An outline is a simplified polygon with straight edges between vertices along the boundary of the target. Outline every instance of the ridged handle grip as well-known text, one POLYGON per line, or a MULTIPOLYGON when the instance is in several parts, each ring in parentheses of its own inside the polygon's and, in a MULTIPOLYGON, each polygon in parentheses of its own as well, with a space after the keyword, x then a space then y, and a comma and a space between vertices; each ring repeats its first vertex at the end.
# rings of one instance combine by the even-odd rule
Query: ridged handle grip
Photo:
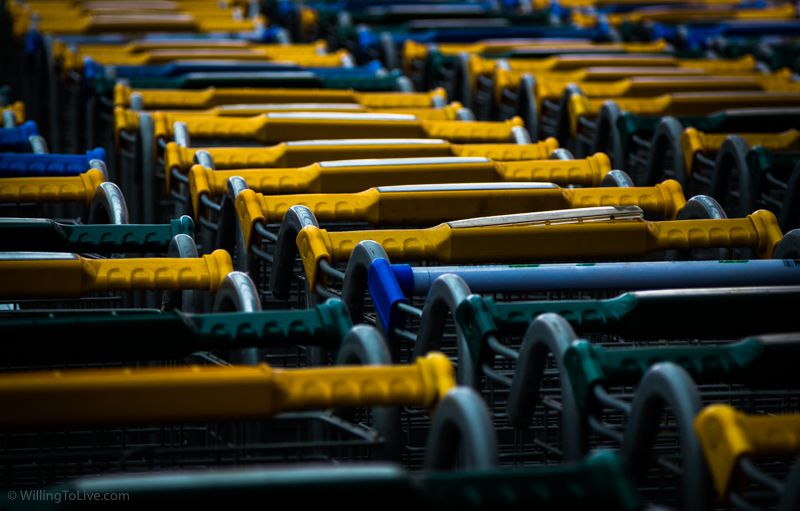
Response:
POLYGON ((516 117, 510 120, 501 122, 477 121, 466 122, 460 121, 423 121, 423 129, 428 137, 445 139, 455 143, 497 143, 508 142, 514 139, 512 129, 516 127, 523 127, 524 123, 520 118, 516 117))
POLYGON ((90 170, 90 160, 100 160, 105 162, 105 151, 99 148, 91 151, 87 151, 86 155, 50 154, 0 154, 0 177, 8 177, 75 176, 90 170))
POLYGON ((599 186, 605 176, 611 169, 611 163, 606 153, 598 153, 584 159, 578 160, 546 160, 502 162, 497 162, 498 169, 505 181, 530 181, 551 182, 563 186, 572 185, 599 186))
POLYGON ((551 137, 545 140, 529 144, 475 144, 453 145, 451 150, 454 156, 465 157, 485 157, 497 161, 542 160, 549 158, 552 153, 559 147, 558 141, 551 137))
POLYGON ((69 258, 45 259, 0 260, 0 274, 3 278, 0 284, 0 294, 5 298, 57 298, 80 297, 93 293, 114 291, 198 289, 213 292, 218 289, 226 275, 232 271, 232 262, 229 254, 223 250, 216 250, 211 254, 196 258, 141 258, 119 259, 87 259, 76 255, 69 258))
POLYGON ((76 176, 62 177, 21 177, 9 178, 0 180, 0 203, 15 203, 32 202, 36 203, 59 202, 73 202, 89 204, 94 196, 97 187, 106 180, 104 175, 99 169, 92 169, 87 172, 76 176))
POLYGON ((771 257, 775 248, 782 238, 782 232, 774 214, 766 210, 758 210, 745 218, 705 220, 685 220, 650 223, 650 250, 686 250, 706 248, 752 248, 758 258, 766 259, 771 257))
POLYGON ((334 367, 311 369, 282 370, 263 365, 253 367, 239 366, 228 367, 200 366, 169 368, 43 372, 0 376, 0 403, 15 413, 3 415, 0 424, 7 426, 151 422, 169 422, 199 420, 234 420, 270 417, 281 412, 338 407, 403 406, 433 407, 455 384, 452 365, 444 355, 433 353, 410 365, 382 366, 334 367))
POLYGON ((573 208, 605 206, 638 206, 646 213, 666 219, 674 219, 686 202, 681 186, 677 181, 669 179, 652 187, 643 187, 621 188, 617 187, 565 189, 563 192, 573 208))
POLYGON ((31 148, 28 138, 39 134, 37 124, 31 120, 15 128, 0 128, 0 150, 18 152, 29 152, 31 148))

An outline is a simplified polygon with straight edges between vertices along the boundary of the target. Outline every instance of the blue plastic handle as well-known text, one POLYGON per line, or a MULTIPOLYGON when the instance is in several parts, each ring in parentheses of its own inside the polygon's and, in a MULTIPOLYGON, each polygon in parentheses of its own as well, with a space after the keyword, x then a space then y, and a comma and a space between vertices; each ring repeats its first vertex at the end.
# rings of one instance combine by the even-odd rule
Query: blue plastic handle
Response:
POLYGON ((39 135, 38 126, 34 121, 27 121, 20 126, 13 128, 4 128, 0 129, 0 151, 9 152, 29 152, 32 150, 29 142, 29 136, 39 135))
POLYGON ((55 154, 24 154, 8 153, 0 154, 0 177, 71 176, 82 174, 91 168, 90 161, 99 159, 105 163, 106 156, 104 148, 97 148, 93 150, 87 151, 85 155, 55 154))
POLYGON ((742 261, 695 261, 553 264, 474 266, 413 267, 403 264, 391 265, 394 278, 405 296, 425 296, 434 280, 444 274, 451 273, 460 276, 472 291, 478 293, 571 290, 597 290, 610 289, 627 290, 723 287, 800 285, 800 260, 746 260, 742 261))

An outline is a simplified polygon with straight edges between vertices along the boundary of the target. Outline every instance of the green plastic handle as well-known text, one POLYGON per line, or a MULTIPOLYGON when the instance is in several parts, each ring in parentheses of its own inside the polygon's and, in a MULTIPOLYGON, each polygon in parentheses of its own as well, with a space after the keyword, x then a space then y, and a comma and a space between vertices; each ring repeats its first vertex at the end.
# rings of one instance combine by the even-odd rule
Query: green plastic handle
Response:
POLYGON ((352 326, 346 307, 340 300, 333 299, 311 309, 297 310, 281 310, 241 313, 186 314, 178 312, 142 311, 138 312, 112 311, 25 313, 13 313, 0 317, 0 365, 115 361, 182 358, 198 351, 222 350, 283 345, 311 345, 337 348, 352 326))
POLYGON ((0 250, 13 251, 35 251, 108 254, 117 253, 138 253, 165 252, 171 240, 178 234, 194 235, 194 223, 190 217, 184 216, 174 219, 167 224, 109 224, 71 225, 43 219, 0 219, 0 250))

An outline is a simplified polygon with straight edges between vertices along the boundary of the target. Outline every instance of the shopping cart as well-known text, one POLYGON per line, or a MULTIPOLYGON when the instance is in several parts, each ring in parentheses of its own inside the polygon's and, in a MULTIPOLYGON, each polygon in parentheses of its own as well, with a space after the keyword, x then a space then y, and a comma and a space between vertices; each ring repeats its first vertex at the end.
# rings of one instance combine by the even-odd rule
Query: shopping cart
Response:
POLYGON ((614 104, 609 103, 601 110, 602 125, 607 126, 609 130, 599 132, 591 143, 580 142, 583 146, 582 150, 592 150, 595 146, 609 153, 613 161, 621 163, 639 184, 653 184, 664 178, 673 178, 682 183, 685 189, 691 190, 709 186, 711 179, 703 179, 704 174, 696 174, 697 180, 687 179, 681 163, 681 136, 685 127, 691 127, 705 133, 773 133, 777 131, 793 129, 798 119, 798 109, 793 107, 747 108, 727 109, 704 116, 655 117, 643 116, 620 111, 614 104))
POLYGON ((711 193, 719 197, 725 204, 726 209, 738 217, 746 207, 765 207, 775 213, 783 227, 790 228, 797 226, 800 222, 800 207, 798 203, 798 188, 800 184, 800 153, 791 150, 787 152, 770 150, 760 145, 752 148, 740 137, 733 136, 724 142, 720 151, 711 180, 711 193))
MULTIPOLYGON (((374 354, 381 334, 363 326, 354 328, 344 341, 348 354, 343 367, 281 369, 262 364, 254 367, 217 365, 153 368, 103 369, 0 374, 0 394, 10 401, 41 401, 41 405, 17 407, 3 427, 4 447, 1 457, 4 467, 3 487, 20 487, 49 484, 81 475, 114 472, 138 473, 160 469, 314 461, 329 463, 348 461, 392 459, 391 449, 399 447, 402 455, 406 440, 401 425, 391 416, 396 407, 411 406, 427 416, 454 386, 451 364, 444 356, 434 353, 409 365, 387 366, 387 360, 367 358, 358 347, 365 344, 374 354), (336 412, 318 411, 335 407, 336 412), (31 434, 31 425, 40 430, 31 434)), ((418 429, 412 439, 424 443, 428 431, 418 429)), ((446 430, 452 431, 454 418, 443 412, 446 430)), ((473 400, 470 414, 480 413, 473 400)))
POLYGON ((492 66, 491 60, 504 59, 518 60, 523 59, 545 58, 563 54, 578 53, 582 54, 597 53, 609 54, 642 53, 663 53, 668 49, 662 40, 649 43, 627 43, 611 42, 597 43, 584 39, 537 39, 488 40, 475 43, 426 45, 409 40, 405 43, 403 55, 403 69, 417 87, 443 86, 452 92, 453 97, 471 105, 476 93, 473 84, 479 83, 484 75, 470 78, 469 70, 478 64, 468 56, 473 55, 481 57, 481 67, 485 69, 492 66))
POLYGON ((659 136, 650 141, 654 151, 659 151, 650 156, 649 163, 652 167, 648 168, 646 180, 659 180, 668 175, 678 175, 677 180, 694 189, 699 186, 710 190, 711 178, 714 172, 715 162, 723 145, 728 137, 734 135, 740 138, 748 147, 759 146, 772 150, 787 151, 798 147, 798 133, 793 129, 780 132, 775 131, 763 132, 725 133, 705 132, 690 126, 684 129, 679 120, 671 117, 664 117, 655 129, 659 136))
POLYGON ((686 68, 650 68, 617 67, 613 68, 586 68, 577 72, 527 73, 520 71, 498 69, 494 71, 494 79, 479 77, 481 104, 475 107, 478 114, 500 119, 520 115, 531 128, 532 136, 536 136, 534 128, 547 126, 550 131, 566 116, 565 89, 577 91, 586 96, 611 100, 618 98, 644 98, 679 92, 730 91, 795 92, 799 90, 797 84, 791 81, 791 74, 782 72, 771 74, 744 73, 736 74, 715 73, 700 69, 686 68), (576 80, 585 74, 587 81, 576 80), (615 80, 608 80, 615 75, 623 77, 615 80))

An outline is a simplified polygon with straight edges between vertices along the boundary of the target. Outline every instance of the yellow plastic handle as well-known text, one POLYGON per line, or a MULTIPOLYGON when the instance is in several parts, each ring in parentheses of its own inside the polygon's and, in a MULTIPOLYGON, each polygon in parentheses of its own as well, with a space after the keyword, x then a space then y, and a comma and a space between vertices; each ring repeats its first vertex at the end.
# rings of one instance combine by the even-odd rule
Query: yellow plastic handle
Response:
POLYGON ((224 193, 227 182, 231 177, 238 176, 243 178, 251 189, 264 194, 333 193, 355 192, 376 186, 424 184, 497 182, 501 181, 548 182, 564 185, 598 186, 611 168, 609 158, 603 152, 581 160, 540 160, 517 162, 494 162, 486 158, 424 158, 329 161, 293 169, 258 169, 214 170, 198 165, 193 166, 189 174, 189 186, 195 213, 199 213, 200 196, 216 197, 224 193))
POLYGON ((99 185, 105 181, 104 173, 97 169, 92 169, 78 176, 56 177, 29 177, 7 178, 0 179, 0 203, 19 203, 30 202, 37 203, 70 202, 90 204, 99 185))
POLYGON ((456 143, 499 143, 513 141, 513 127, 524 127, 524 123, 521 118, 515 117, 509 120, 498 122, 479 121, 475 122, 451 121, 423 121, 422 125, 427 137, 444 139, 456 143))
POLYGON ((2 113, 4 114, 8 111, 13 112, 15 120, 17 124, 21 124, 25 122, 25 107, 23 101, 18 101, 7 107, 2 108, 2 113))
POLYGON ((449 359, 440 353, 432 353, 408 365, 327 367, 307 369, 276 369, 264 364, 257 366, 197 366, 165 368, 104 369, 22 373, 0 375, 0 403, 13 412, 4 414, 0 422, 4 427, 35 426, 59 426, 71 424, 93 424, 153 422, 163 423, 203 420, 235 420, 268 418, 283 412, 315 410, 332 407, 341 408, 384 406, 408 406, 433 408, 455 384, 453 369, 449 359))
POLYGON ((695 418, 694 427, 709 466, 718 495, 726 496, 731 488, 738 463, 742 458, 775 455, 797 455, 800 451, 800 414, 793 414, 762 416, 747 415, 726 404, 715 404, 706 407, 695 418))
POLYGON ((440 138, 455 142, 471 143, 504 142, 513 140, 513 127, 524 125, 519 117, 508 121, 498 122, 418 120, 411 115, 399 114, 308 113, 275 113, 246 118, 232 118, 208 116, 190 116, 184 117, 156 112, 153 116, 156 136, 171 139, 174 122, 179 120, 186 123, 190 136, 198 138, 229 139, 245 139, 257 141, 265 144, 312 139, 361 138, 440 138))
POLYGON ((216 250, 211 254, 196 258, 141 258, 119 259, 87 259, 76 255, 52 256, 43 255, 43 259, 0 259, 0 295, 4 298, 14 299, 39 298, 76 298, 92 293, 114 291, 199 289, 214 292, 218 289, 226 275, 232 271, 232 262, 229 254, 223 250, 216 250))
POLYGON ((301 229, 297 239, 297 245, 311 289, 316 285, 317 266, 323 258, 330 262, 347 260, 354 247, 362 241, 372 240, 381 244, 393 261, 434 261, 447 264, 524 263, 559 260, 601 260, 642 257, 659 250, 688 250, 702 248, 723 248, 744 247, 753 248, 759 258, 769 258, 783 235, 773 213, 760 210, 744 218, 651 222, 640 220, 615 220, 596 222, 548 223, 544 225, 521 224, 485 227, 452 227, 450 222, 427 229, 379 230, 331 232, 310 226, 301 229))
POLYGON ((321 163, 293 169, 245 169, 222 171, 209 169, 200 165, 193 166, 189 174, 189 186, 195 214, 199 214, 200 196, 216 197, 224 192, 227 181, 234 176, 242 177, 251 189, 266 194, 331 193, 357 192, 373 186, 457 182, 485 182, 501 180, 494 163, 484 158, 460 159, 449 158, 438 161, 428 158, 401 160, 347 160, 321 163))
POLYGON ((251 117, 266 113, 306 112, 355 113, 393 113, 409 115, 420 120, 457 120, 464 106, 458 102, 454 102, 445 106, 412 108, 400 107, 384 107, 378 110, 355 103, 288 103, 225 105, 203 110, 166 110, 162 112, 174 118, 182 118, 190 116, 245 117, 251 117))
POLYGON ((139 112, 126 109, 122 107, 115 107, 114 111, 115 133, 118 138, 121 132, 130 133, 139 130, 139 112))
POLYGON ((418 93, 372 92, 360 93, 344 90, 312 89, 273 89, 245 88, 217 89, 212 87, 202 90, 179 91, 164 89, 144 89, 135 91, 119 81, 115 86, 115 106, 129 107, 132 93, 136 92, 140 96, 144 110, 173 109, 206 109, 221 105, 275 103, 357 103, 369 108, 425 108, 447 100, 446 93, 441 88, 428 92, 418 93))
POLYGON ((599 186, 604 178, 611 169, 611 161, 605 153, 597 153, 584 159, 572 160, 544 160, 496 162, 497 168, 505 181, 527 181, 550 182, 564 186, 570 185, 599 186))
POLYGON ((552 137, 547 138, 547 139, 529 144, 473 144, 451 145, 451 154, 454 156, 465 157, 485 157, 497 161, 539 160, 549 158, 555 150, 559 148, 558 140, 552 137))
POLYGON ((246 246, 250 243, 254 223, 279 223, 290 207, 300 205, 310 208, 319 222, 365 222, 376 226, 409 225, 424 226, 457 219, 530 212, 603 206, 638 206, 647 214, 672 220, 686 202, 680 184, 672 179, 652 187, 563 189, 549 184, 512 183, 508 185, 487 183, 430 185, 373 188, 358 193, 335 194, 263 195, 247 189, 237 196, 236 206, 246 246))
MULTIPOLYGON (((374 139, 301 141, 294 143, 282 143, 274 146, 261 148, 246 147, 204 148, 211 156, 217 170, 260 168, 279 168, 302 167, 318 162, 351 159, 429 157, 483 157, 498 161, 508 161, 546 159, 559 147, 557 139, 551 137, 543 141, 529 144, 472 144, 460 145, 434 139, 374 139)), ((168 142, 165 153, 165 167, 170 170, 174 169, 185 175, 195 163, 194 159, 196 152, 202 149, 179 147, 175 142, 168 142)), ((168 191, 171 183, 171 172, 167 172, 166 177, 168 191)))

